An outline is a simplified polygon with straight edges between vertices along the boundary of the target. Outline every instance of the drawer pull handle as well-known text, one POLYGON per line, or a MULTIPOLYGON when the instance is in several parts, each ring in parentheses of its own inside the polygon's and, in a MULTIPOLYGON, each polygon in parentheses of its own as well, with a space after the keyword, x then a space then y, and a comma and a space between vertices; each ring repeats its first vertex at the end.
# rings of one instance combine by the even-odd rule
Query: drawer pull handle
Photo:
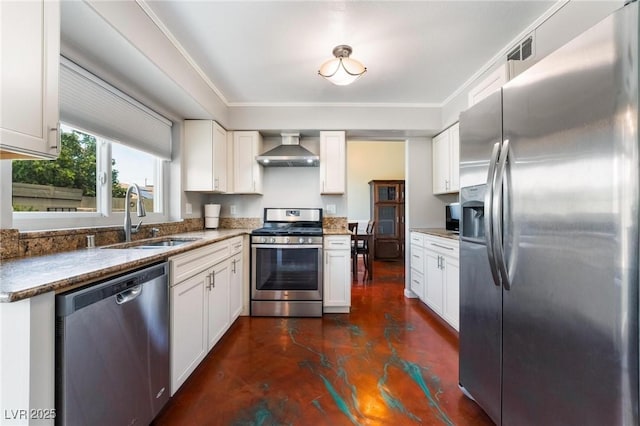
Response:
POLYGON ((449 250, 454 250, 454 248, 440 245, 435 243, 431 243, 433 246, 449 250))

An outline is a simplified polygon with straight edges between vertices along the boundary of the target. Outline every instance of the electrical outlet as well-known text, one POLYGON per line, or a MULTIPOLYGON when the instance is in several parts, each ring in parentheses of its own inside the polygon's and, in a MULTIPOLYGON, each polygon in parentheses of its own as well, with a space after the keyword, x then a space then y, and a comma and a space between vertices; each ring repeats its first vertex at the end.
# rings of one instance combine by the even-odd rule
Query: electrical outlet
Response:
POLYGON ((186 203, 185 210, 185 214, 189 214, 187 215, 193 214, 193 210, 192 205, 191 203, 186 203))
POLYGON ((336 205, 334 204, 328 204, 326 207, 327 213, 330 214, 336 214, 336 205))
POLYGON ((235 215, 237 214, 237 210, 236 205, 230 205, 230 213, 231 215, 235 215))

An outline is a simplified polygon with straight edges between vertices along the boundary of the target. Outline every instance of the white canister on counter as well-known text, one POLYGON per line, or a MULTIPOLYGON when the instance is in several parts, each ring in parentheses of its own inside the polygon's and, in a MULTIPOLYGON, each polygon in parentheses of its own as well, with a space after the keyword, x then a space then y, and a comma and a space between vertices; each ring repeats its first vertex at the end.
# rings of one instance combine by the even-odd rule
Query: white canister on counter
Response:
POLYGON ((222 207, 218 204, 204 204, 204 210, 205 228, 212 229, 217 229, 219 222, 220 209, 222 207))

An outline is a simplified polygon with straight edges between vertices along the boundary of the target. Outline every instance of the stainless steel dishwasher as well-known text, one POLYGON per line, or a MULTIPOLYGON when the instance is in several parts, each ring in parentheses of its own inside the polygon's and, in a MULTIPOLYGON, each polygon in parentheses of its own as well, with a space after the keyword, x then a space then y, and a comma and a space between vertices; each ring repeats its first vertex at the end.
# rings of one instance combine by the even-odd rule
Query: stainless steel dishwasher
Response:
POLYGON ((168 302, 167 263, 163 263, 108 280, 91 286, 56 296, 56 425, 148 425, 169 399, 169 309, 168 302))

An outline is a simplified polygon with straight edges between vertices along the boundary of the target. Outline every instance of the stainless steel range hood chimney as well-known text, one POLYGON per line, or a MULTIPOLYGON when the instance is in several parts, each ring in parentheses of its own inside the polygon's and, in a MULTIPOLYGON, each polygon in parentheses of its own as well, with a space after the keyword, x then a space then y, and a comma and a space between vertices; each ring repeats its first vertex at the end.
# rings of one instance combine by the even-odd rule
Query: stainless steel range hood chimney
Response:
POLYGON ((319 166, 319 156, 316 155, 299 145, 299 133, 281 133, 282 139, 282 144, 256 157, 256 160, 265 167, 315 167, 319 166))

